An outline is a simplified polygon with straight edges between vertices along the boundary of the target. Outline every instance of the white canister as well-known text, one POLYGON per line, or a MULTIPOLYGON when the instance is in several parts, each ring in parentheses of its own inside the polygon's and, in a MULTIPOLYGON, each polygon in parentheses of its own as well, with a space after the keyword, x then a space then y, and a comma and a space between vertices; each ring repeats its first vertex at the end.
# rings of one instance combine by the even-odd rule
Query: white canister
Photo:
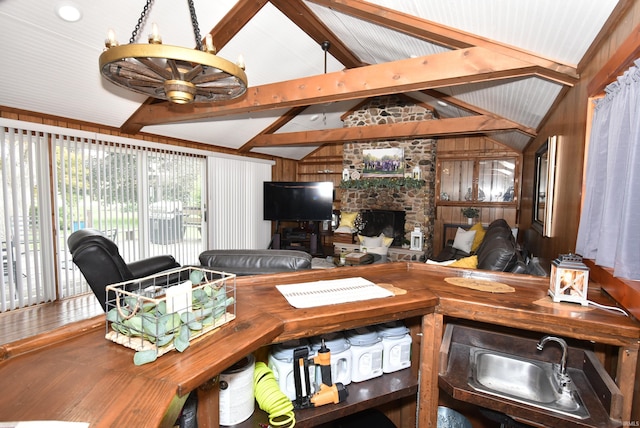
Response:
POLYGON ((220 411, 219 421, 220 425, 234 425, 242 422, 248 419, 254 411, 255 400, 253 383, 255 364, 255 360, 254 356, 250 354, 220 374, 219 412, 220 411))
MULTIPOLYGON (((295 348, 306 347, 311 352, 308 341, 302 339, 300 340, 294 340, 278 344, 272 346, 268 358, 268 366, 272 371, 281 391, 291 400, 296 400, 295 386, 293 368, 293 356, 295 348)), ((315 368, 310 364, 309 368, 310 390, 308 394, 301 390, 303 396, 312 394, 315 390, 314 386, 315 378, 315 368)), ((302 385, 304 385, 304 379, 302 379, 302 385)))
MULTIPOLYGON (((343 333, 332 333, 314 338, 311 341, 312 354, 316 355, 322 344, 324 338, 325 345, 329 350, 331 354, 331 374, 333 383, 341 383, 346 386, 351 382, 352 361, 351 354, 350 345, 343 333)), ((319 366, 316 367, 316 385, 319 385, 321 381, 321 371, 319 366)))
POLYGON ((392 322, 379 325, 375 328, 382 339, 383 349, 383 373, 389 373, 410 367, 411 363, 411 345, 412 341, 408 328, 401 323, 397 322, 392 322))
POLYGON ((351 346, 352 372, 351 381, 356 382, 364 381, 383 375, 383 347, 382 340, 378 333, 373 329, 369 327, 361 327, 347 332, 346 336, 351 346))

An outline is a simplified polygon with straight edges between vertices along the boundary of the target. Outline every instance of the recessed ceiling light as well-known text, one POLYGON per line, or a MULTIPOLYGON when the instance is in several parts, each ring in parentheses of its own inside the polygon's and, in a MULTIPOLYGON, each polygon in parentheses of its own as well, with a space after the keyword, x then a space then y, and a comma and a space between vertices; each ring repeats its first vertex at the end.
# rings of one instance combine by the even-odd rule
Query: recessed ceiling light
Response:
POLYGON ((62 2, 55 7, 55 11, 58 16, 65 21, 70 22, 76 22, 80 20, 82 16, 82 13, 78 6, 70 2, 62 2))
POLYGON ((438 100, 437 103, 442 106, 447 106, 449 105, 445 102, 441 100, 438 100))

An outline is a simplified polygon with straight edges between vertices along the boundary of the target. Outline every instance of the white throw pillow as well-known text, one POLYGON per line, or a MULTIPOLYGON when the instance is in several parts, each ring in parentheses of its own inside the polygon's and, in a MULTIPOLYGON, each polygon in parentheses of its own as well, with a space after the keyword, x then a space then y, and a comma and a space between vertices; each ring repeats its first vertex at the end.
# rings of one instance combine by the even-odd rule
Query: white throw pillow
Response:
POLYGON ((377 247, 382 246, 389 247, 392 243, 394 239, 393 237, 386 237, 383 232, 379 236, 375 237, 367 237, 362 235, 358 235, 358 239, 361 245, 365 247, 377 247))
POLYGON ((429 259, 427 259, 426 262, 426 264, 438 265, 443 266, 447 266, 457 261, 455 260, 449 260, 440 262, 429 259))
POLYGON ((362 247, 370 248, 371 247, 379 247, 383 245, 383 240, 382 236, 373 237, 369 237, 360 235, 358 235, 358 237, 362 247))
POLYGON ((457 230, 453 245, 453 248, 462 251, 466 253, 470 253, 476 232, 475 230, 466 231, 459 227, 457 230))

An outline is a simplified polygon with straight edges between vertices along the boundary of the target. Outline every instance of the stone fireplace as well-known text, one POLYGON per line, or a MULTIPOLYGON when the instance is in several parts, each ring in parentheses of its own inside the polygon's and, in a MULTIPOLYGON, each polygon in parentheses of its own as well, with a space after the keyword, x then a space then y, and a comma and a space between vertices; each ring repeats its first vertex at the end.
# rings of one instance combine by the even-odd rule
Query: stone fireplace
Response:
MULTIPOLYGON (((361 173, 363 169, 363 150, 383 148, 403 148, 405 172, 411 172, 417 166, 426 185, 419 188, 347 188, 342 190, 341 207, 343 211, 361 211, 371 210, 400 211, 405 213, 403 238, 409 241, 411 232, 419 226, 425 235, 424 252, 427 257, 431 255, 435 209, 435 186, 436 140, 432 139, 416 138, 416 139, 345 143, 343 147, 343 168, 361 173)), ((344 119, 345 127, 375 125, 411 121, 434 120, 433 112, 426 105, 402 95, 394 95, 374 98, 359 107, 344 119)), ((401 237, 391 245, 398 246, 402 244, 401 237)))

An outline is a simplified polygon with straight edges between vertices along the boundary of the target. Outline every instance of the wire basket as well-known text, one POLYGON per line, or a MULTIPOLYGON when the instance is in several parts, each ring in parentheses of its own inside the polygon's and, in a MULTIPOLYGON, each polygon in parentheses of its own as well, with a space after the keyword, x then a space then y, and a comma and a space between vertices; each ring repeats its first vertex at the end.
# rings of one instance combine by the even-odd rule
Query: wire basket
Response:
POLYGON ((160 356, 174 349, 181 352, 189 346, 189 342, 235 319, 236 313, 236 275, 198 267, 185 267, 167 271, 150 276, 107 286, 106 314, 106 339, 138 351, 154 350, 160 356))

